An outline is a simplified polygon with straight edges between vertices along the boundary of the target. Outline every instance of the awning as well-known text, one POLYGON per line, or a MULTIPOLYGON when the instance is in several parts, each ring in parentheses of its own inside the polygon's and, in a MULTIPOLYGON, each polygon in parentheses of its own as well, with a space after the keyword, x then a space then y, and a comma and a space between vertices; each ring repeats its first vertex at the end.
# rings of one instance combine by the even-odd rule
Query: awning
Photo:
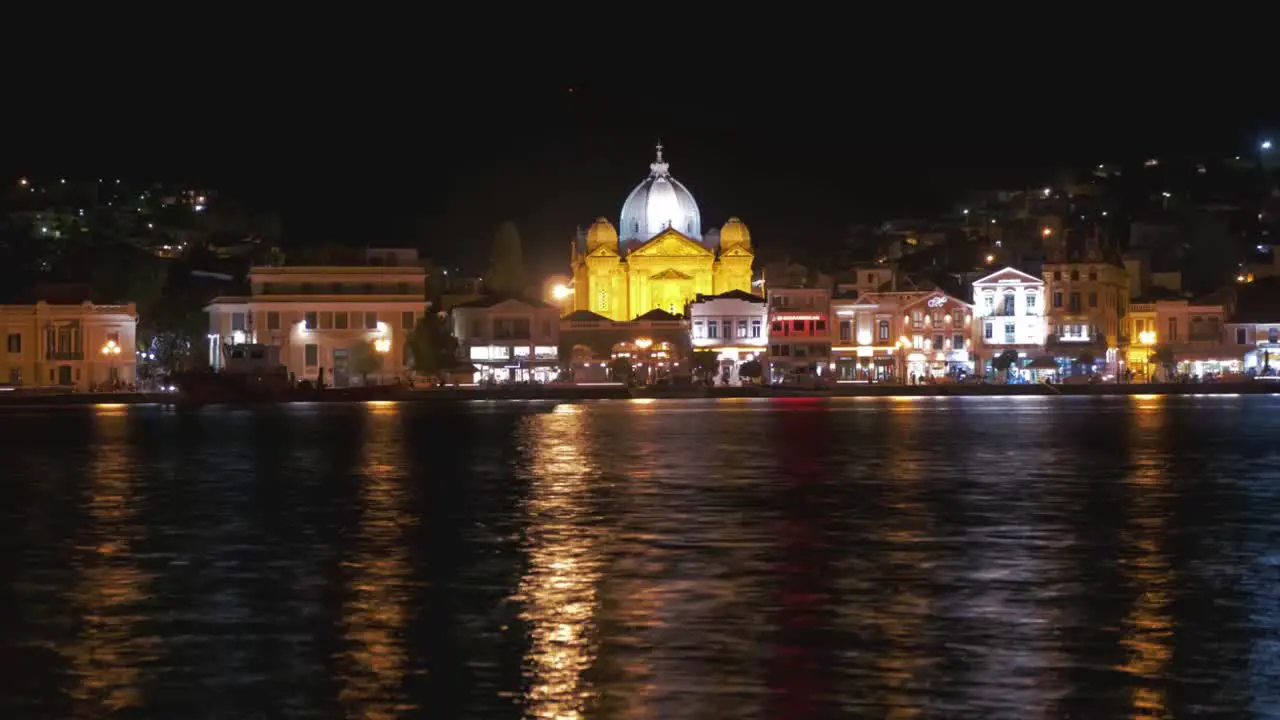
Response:
POLYGON ((1048 356, 1041 356, 1032 360, 1027 366, 1028 369, 1049 370, 1057 370, 1059 366, 1055 358, 1048 356))

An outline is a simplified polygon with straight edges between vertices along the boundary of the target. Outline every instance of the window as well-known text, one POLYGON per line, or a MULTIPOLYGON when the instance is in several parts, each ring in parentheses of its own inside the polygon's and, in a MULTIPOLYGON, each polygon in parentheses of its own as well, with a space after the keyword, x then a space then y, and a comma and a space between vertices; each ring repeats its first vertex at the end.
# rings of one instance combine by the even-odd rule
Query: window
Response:
POLYGON ((1098 292, 1090 292, 1088 295, 1088 299, 1089 307, 1094 308, 1098 306, 1098 292))
POLYGON ((402 294, 400 295, 410 294, 409 283, 405 282, 396 283, 396 294, 402 294))
POLYGON ((22 379, 21 368, 11 368, 9 372, 9 382, 11 386, 17 387, 22 385, 22 379))
POLYGON ((333 315, 332 311, 321 311, 319 314, 319 329, 332 329, 333 325, 333 315))
POLYGON ((404 330, 412 330, 414 326, 415 314, 413 311, 404 311, 402 314, 401 328, 404 330))
POLYGON ((1070 293, 1069 312, 1076 313, 1080 312, 1081 307, 1080 302, 1080 293, 1076 292, 1070 293))
POLYGON ((366 312, 364 315, 364 329, 371 330, 377 329, 378 320, 376 312, 366 312))
POLYGON ((965 320, 965 312, 958 309, 952 317, 952 323, 954 328, 962 328, 965 320))
POLYGON ((1061 281, 1062 279, 1062 275, 1061 271, 1054 271, 1053 274, 1053 280, 1056 281, 1061 281))
POLYGON ((737 338, 744 338, 748 337, 748 323, 746 319, 742 319, 737 321, 737 338))
POLYGON ((304 347, 304 365, 308 368, 313 368, 318 366, 318 345, 314 344, 306 344, 304 347))
POLYGON ((1027 314, 1033 314, 1032 311, 1037 305, 1037 295, 1033 293, 1028 293, 1025 297, 1025 305, 1027 309, 1027 314))
POLYGON ((792 330, 798 332, 803 331, 804 327, 804 321, 800 320, 792 320, 792 330))
POLYGON ((1056 308, 1062 308, 1062 292, 1055 292, 1053 296, 1053 306, 1056 308))
POLYGON ((732 338, 732 322, 729 320, 723 320, 722 323, 722 337, 727 340, 732 338))
POLYGON ((960 334, 955 334, 952 338, 952 350, 963 350, 965 346, 964 336, 960 334))
POLYGON ((934 335, 932 342, 932 350, 942 350, 943 348, 944 340, 942 335, 934 335))
POLYGON ((241 312, 233 312, 231 315, 231 328, 232 332, 244 332, 246 327, 245 318, 245 313, 241 312))
POLYGON ((1079 281, 1079 270, 1072 270, 1070 273, 1070 277, 1071 281, 1079 281))
POLYGON ((923 321, 923 314, 920 310, 915 310, 912 314, 912 322, 913 326, 918 327, 922 325, 923 321))
POLYGON ((13 354, 21 353, 22 349, 21 340, 21 334, 17 333, 9 333, 7 336, 7 352, 13 354))
POLYGON ((349 323, 349 314, 346 312, 336 312, 334 318, 334 325, 335 329, 343 330, 348 329, 349 323))
POLYGON ((119 332, 110 332, 106 334, 107 341, 119 346, 120 338, 119 332))
POLYGON ((880 320, 878 323, 878 340, 885 341, 889 340, 890 332, 890 323, 886 320, 880 320))
POLYGON ((776 320, 771 323, 771 332, 782 332, 783 328, 783 324, 781 320, 776 320))
POLYGON ((984 324, 984 339, 988 340, 992 339, 993 335, 993 324, 989 322, 984 324))
POLYGON ((1003 314, 1007 316, 1009 315, 1013 315, 1015 311, 1015 296, 1011 293, 1004 296, 1004 301, 1003 314))
POLYGON ((1014 343, 1016 339, 1015 330, 1015 323, 1006 323, 1004 329, 1006 343, 1014 343))
POLYGON ((751 337, 757 339, 761 337, 762 321, 758 319, 751 320, 751 337))
POLYGON ((698 320, 693 322, 693 337, 696 339, 702 339, 705 335, 705 328, 703 320, 698 320))
POLYGON ((266 315, 266 324, 268 330, 280 330, 280 313, 277 311, 269 311, 266 315))
POLYGON ((1273 327, 1268 330, 1268 343, 1277 343, 1280 333, 1277 329, 1273 327))
POLYGON ((815 326, 815 332, 826 332, 826 326, 825 320, 817 320, 815 326))
POLYGON ((1236 328, 1236 343, 1242 345, 1247 343, 1247 332, 1245 328, 1236 328))
POLYGON ((1169 318, 1168 323, 1168 340, 1171 342, 1176 342, 1178 337, 1177 330, 1177 318, 1169 318))
POLYGON ((866 277, 867 278, 866 282, 873 285, 875 284, 876 277, 874 273, 868 273, 866 277))
POLYGON ((712 339, 716 339, 718 335, 718 323, 713 320, 707 323, 707 338, 712 339))
POLYGON ((840 341, 845 342, 851 341, 852 337, 852 325, 851 321, 844 320, 840 321, 839 334, 840 341))
POLYGON ((1088 273, 1088 281, 1097 281, 1098 275, 1096 270, 1090 270, 1088 273))

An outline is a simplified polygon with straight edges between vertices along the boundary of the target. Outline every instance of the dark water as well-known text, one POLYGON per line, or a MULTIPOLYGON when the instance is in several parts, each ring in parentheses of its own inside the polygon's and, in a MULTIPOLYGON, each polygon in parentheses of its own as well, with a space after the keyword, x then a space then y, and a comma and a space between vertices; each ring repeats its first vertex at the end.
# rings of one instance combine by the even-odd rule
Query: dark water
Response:
POLYGON ((460 410, 394 404, 301 406, 253 412, 216 409, 182 414, 150 407, 11 411, 0 416, 0 718, 483 718, 487 717, 606 718, 982 718, 1277 717, 1280 703, 1280 397, 1155 397, 483 404, 460 410))

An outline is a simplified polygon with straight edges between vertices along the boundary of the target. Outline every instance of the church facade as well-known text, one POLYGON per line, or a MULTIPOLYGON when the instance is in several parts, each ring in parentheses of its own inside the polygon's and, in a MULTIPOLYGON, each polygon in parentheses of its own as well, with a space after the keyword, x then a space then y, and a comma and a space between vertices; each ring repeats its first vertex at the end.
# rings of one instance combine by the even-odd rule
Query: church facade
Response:
POLYGON ((605 217, 598 218, 574 243, 571 258, 574 287, 574 309, 592 312, 615 321, 628 321, 657 308, 678 315, 699 295, 716 295, 735 290, 750 293, 754 258, 748 228, 737 218, 731 218, 720 230, 703 234, 699 209, 690 192, 671 175, 659 144, 655 162, 650 165, 650 175, 631 192, 624 204, 617 228, 605 217))

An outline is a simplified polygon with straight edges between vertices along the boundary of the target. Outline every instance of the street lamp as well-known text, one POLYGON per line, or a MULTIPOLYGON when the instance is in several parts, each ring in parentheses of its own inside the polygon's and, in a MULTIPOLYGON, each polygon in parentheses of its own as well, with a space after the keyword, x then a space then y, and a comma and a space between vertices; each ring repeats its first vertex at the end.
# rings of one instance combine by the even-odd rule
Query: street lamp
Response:
POLYGON ((122 349, 114 339, 110 339, 101 347, 101 353, 107 358, 109 365, 109 381, 114 383, 115 379, 114 374, 115 367, 113 359, 121 354, 122 349))
POLYGON ((384 354, 390 352, 391 343, 390 339, 383 337, 375 340, 373 344, 375 352, 384 354))
POLYGON ((573 291, 564 284, 558 284, 552 287, 551 293, 554 300, 558 301, 562 301, 571 296, 573 291))

